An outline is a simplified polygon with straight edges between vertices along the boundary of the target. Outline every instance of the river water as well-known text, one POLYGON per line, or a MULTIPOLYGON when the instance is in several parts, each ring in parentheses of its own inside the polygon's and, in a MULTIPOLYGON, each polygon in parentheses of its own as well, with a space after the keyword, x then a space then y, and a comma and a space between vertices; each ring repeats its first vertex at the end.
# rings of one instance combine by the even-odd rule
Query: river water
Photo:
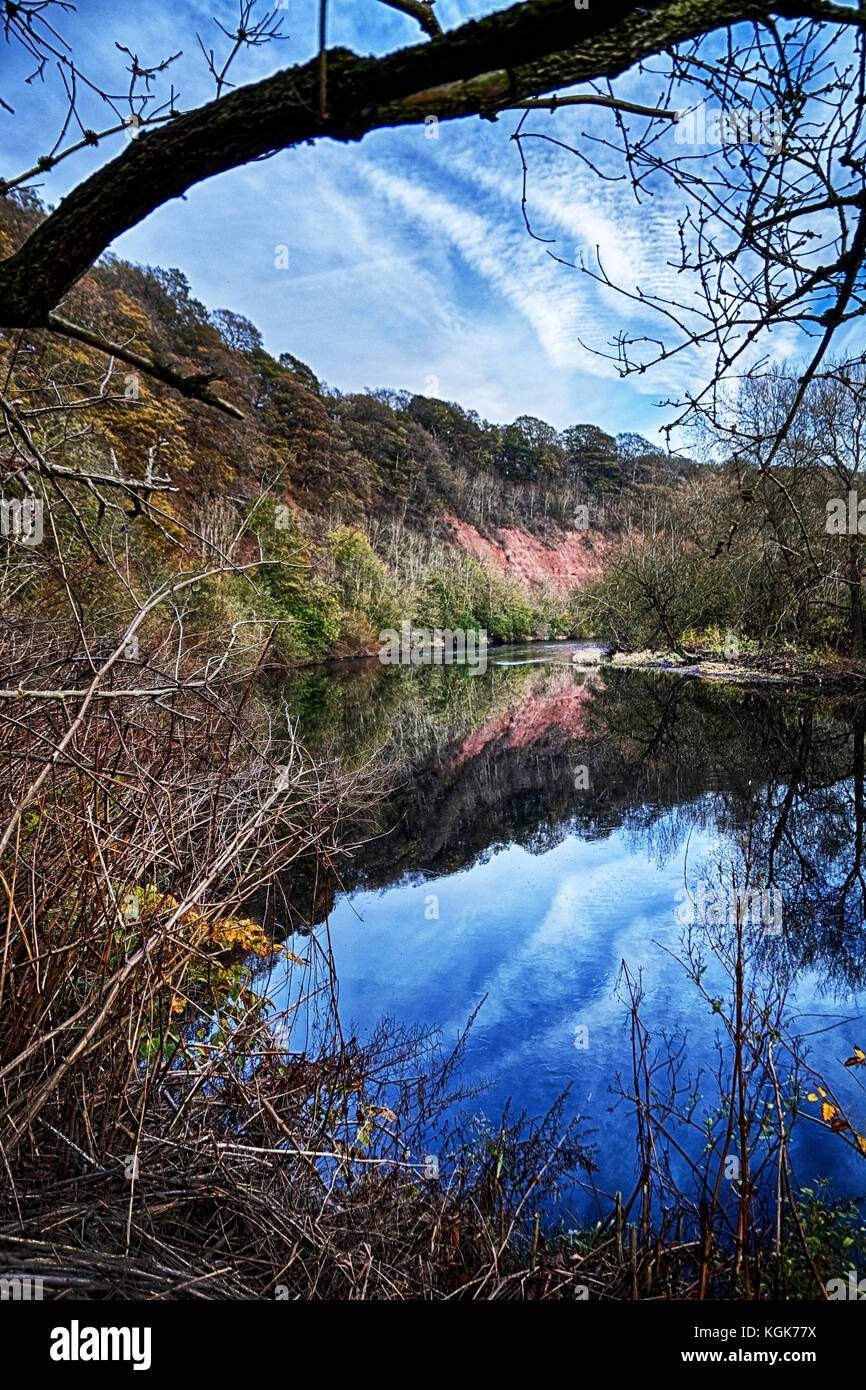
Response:
MULTIPOLYGON (((357 768, 375 752, 387 761, 394 789, 355 837, 361 842, 306 913, 317 933, 328 931, 336 965, 343 1031, 365 1041, 382 1017, 437 1030, 451 1044, 478 1006, 463 1065, 466 1080, 491 1082, 472 1107, 495 1123, 506 1100, 533 1115, 542 1114, 567 1087, 566 1114, 579 1115, 596 1153, 598 1193, 628 1190, 636 1170, 635 1125, 619 1091, 632 1085, 632 1029, 622 965, 642 986, 641 1018, 653 1049, 679 1051, 683 1092, 693 1095, 697 1115, 714 1104, 712 1073, 730 1050, 722 1026, 730 982, 709 942, 731 901, 734 873, 757 887, 747 934, 750 987, 757 993, 787 985, 786 1025, 850 1122, 847 1145, 804 1097, 792 1154, 800 1182, 830 1177, 838 1194, 866 1193, 866 1160, 850 1137, 866 1133, 865 1067, 843 1066, 857 1045, 866 1048, 866 957, 864 927, 864 744, 866 705, 854 700, 698 683, 676 675, 583 667, 581 643, 536 643, 492 650, 483 675, 454 668, 385 668, 373 659, 295 672, 284 693, 306 746, 357 768), (700 991, 684 966, 690 943, 705 958, 700 991)), ((802 1095, 818 1080, 805 1070, 802 1095)), ((683 1139, 701 1145, 699 1126, 683 1139)))

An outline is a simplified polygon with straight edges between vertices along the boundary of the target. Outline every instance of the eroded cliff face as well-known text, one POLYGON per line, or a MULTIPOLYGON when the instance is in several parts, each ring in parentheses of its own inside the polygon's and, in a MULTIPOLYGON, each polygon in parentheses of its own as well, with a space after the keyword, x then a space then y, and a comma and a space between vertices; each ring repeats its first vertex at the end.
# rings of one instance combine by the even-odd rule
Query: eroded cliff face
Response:
POLYGON ((486 565, 494 565, 527 584, 538 583, 564 591, 585 586, 601 575, 607 543, 599 532, 566 530, 551 525, 548 537, 544 539, 518 527, 499 528, 494 533, 495 539, 485 537, 472 525, 446 512, 444 520, 455 542, 486 565))

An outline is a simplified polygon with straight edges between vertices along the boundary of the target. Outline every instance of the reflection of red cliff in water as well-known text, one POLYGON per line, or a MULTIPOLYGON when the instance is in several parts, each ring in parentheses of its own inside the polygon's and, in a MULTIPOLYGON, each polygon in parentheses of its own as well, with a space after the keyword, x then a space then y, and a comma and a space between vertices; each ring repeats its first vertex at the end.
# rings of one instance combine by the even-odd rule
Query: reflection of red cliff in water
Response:
POLYGON ((585 718, 586 708, 598 679, 590 674, 578 685, 570 671, 565 670, 549 678, 541 688, 530 693, 517 705, 499 714, 491 715, 478 730, 459 742, 449 760, 449 767, 455 770, 477 756, 491 743, 500 741, 505 748, 525 748, 536 742, 550 729, 555 727, 576 738, 586 738, 585 718))

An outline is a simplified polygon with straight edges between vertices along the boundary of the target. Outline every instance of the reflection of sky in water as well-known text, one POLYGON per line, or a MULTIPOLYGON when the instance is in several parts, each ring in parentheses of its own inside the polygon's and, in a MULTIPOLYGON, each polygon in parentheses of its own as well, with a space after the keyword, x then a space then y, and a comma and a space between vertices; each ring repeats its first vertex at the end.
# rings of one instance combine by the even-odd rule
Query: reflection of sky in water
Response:
MULTIPOLYGON (((471 1106, 495 1119, 507 1097, 531 1114, 542 1114, 566 1085, 572 1084, 569 1112, 586 1116, 595 1132, 600 1190, 628 1189, 634 1168, 634 1133, 626 1107, 611 1094, 619 1070, 627 1087, 631 1074, 631 1036, 626 1008, 611 992, 623 959, 634 976, 642 968, 645 999, 641 1017, 652 1035, 679 1027, 688 1031, 688 1070, 715 1063, 714 1039, 720 1023, 669 952, 679 950, 682 928, 674 916, 675 894, 683 885, 683 852, 672 854, 663 868, 621 827, 602 840, 584 841, 573 835, 537 856, 514 844, 462 872, 339 899, 330 919, 344 1032, 354 1029, 362 1041, 383 1014, 401 1023, 441 1027, 445 1045, 452 1043, 483 995, 488 996, 471 1034, 464 1079, 491 1078, 495 1087, 471 1106), (575 1027, 589 1028, 589 1049, 575 1049, 575 1027), (438 921, 425 916, 432 894, 438 897, 438 921)), ((856 1043, 864 1044, 863 997, 839 1007, 831 998, 820 998, 816 976, 803 975, 789 1001, 811 1038, 811 1064, 826 1074, 855 1124, 866 1121, 866 1096, 840 1064, 856 1043)), ((801 1119, 793 1159, 800 1182, 832 1174, 840 1191, 866 1191, 863 1161, 826 1130, 801 1119)), ((688 848, 690 869, 719 845, 717 840, 695 829, 688 848)), ((709 1077, 701 1089, 711 1102, 714 1086, 709 1077)))

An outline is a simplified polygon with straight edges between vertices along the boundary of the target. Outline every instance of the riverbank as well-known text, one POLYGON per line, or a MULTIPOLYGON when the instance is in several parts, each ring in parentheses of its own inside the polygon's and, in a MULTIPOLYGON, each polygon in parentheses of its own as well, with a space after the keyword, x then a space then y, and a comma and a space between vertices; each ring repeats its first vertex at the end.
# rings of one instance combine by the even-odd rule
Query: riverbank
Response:
POLYGON ((786 687, 813 687, 824 692, 855 693, 866 692, 866 666, 849 659, 763 653, 755 653, 727 659, 669 652, 644 650, 630 653, 618 653, 604 657, 602 665, 674 673, 683 677, 711 682, 754 686, 769 684, 786 687))
MULTIPOLYGON (((586 639, 555 638, 533 635, 519 645, 554 645, 563 651, 572 646, 578 647, 571 659, 574 665, 588 668, 611 667, 659 672, 707 682, 754 686, 771 684, 783 688, 815 689, 825 693, 853 694, 866 693, 866 664, 836 656, 801 654, 749 653, 735 658, 721 658, 716 654, 678 653, 670 651, 645 649, 640 651, 611 653, 606 645, 586 639)), ((378 660, 379 648, 331 653, 324 663, 316 660, 298 663, 297 667, 373 661, 378 660)), ((515 644, 498 642, 487 645, 487 654, 494 659, 515 644)))

